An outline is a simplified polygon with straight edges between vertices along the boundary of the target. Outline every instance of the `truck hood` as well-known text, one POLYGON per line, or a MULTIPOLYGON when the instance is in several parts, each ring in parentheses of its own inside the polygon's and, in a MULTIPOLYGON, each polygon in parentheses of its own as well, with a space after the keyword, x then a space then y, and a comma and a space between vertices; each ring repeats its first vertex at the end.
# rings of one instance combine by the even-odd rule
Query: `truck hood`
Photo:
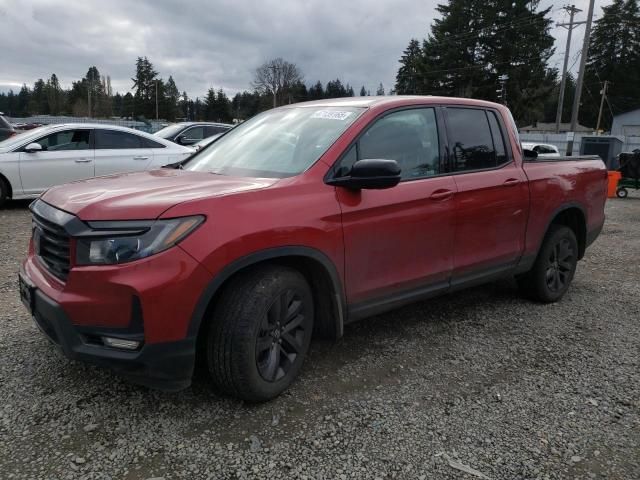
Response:
POLYGON ((168 209, 182 202, 231 194, 268 187, 274 184, 278 179, 253 178, 222 176, 204 172, 197 172, 169 169, 105 176, 54 187, 43 194, 42 199, 53 206, 73 214, 84 220, 104 220, 155 219, 168 209))

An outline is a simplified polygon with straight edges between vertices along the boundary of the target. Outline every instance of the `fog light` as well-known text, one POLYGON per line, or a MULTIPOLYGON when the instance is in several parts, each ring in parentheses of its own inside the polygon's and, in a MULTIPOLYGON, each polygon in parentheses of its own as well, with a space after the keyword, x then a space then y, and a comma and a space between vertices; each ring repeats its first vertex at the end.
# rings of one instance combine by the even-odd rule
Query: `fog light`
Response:
POLYGON ((104 337, 103 335, 102 339, 105 345, 114 348, 129 350, 135 350, 139 347, 141 342, 137 341, 111 337, 104 337))

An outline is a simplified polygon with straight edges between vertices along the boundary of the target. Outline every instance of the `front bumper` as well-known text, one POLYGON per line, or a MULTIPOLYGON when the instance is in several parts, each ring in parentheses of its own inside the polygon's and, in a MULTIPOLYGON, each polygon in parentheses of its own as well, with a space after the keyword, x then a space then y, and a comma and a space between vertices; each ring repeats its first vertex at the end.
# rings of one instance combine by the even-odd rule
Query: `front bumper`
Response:
MULTIPOLYGON (((116 335, 113 329, 94 327, 82 327, 72 324, 60 305, 37 288, 30 286, 32 316, 36 324, 49 340, 61 350, 64 355, 71 359, 78 360, 112 369, 129 380, 153 388, 168 391, 177 391, 188 387, 191 383, 194 366, 196 343, 194 338, 187 338, 183 340, 144 345, 138 351, 125 351, 93 343, 90 339, 116 335)), ((29 280, 21 270, 21 277, 29 284, 29 280)))

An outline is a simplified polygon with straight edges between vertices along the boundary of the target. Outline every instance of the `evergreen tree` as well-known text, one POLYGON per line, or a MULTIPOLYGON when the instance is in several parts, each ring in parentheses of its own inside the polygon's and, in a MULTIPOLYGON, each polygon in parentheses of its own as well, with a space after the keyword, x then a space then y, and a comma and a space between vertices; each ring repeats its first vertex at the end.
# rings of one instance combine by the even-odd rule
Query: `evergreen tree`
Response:
POLYGON ((505 74, 509 77, 506 85, 508 104, 517 119, 524 124, 544 117, 544 101, 556 87, 556 72, 547 68, 547 62, 553 53, 554 38, 550 35, 551 20, 548 16, 550 8, 537 11, 538 0, 449 0, 446 4, 438 5, 439 18, 434 21, 429 35, 422 43, 420 62, 415 59, 416 45, 413 39, 405 51, 398 74, 398 93, 406 93, 405 88, 412 88, 409 82, 415 82, 415 93, 479 98, 497 101, 498 77, 505 74))
POLYGON ((422 61, 422 51, 418 39, 411 39, 410 43, 403 53, 400 62, 401 66, 398 71, 396 78, 396 83, 395 90, 400 94, 415 94, 419 93, 418 87, 420 83, 420 76, 422 61))
POLYGON ((179 115, 179 110, 180 94, 178 89, 172 76, 169 77, 165 85, 166 107, 166 113, 165 117, 169 120, 175 120, 179 115))
POLYGON ((46 85, 43 79, 38 79, 34 84, 30 97, 28 104, 28 112, 32 115, 45 115, 49 113, 49 110, 47 98, 46 85))
POLYGON ((138 57, 136 61, 136 73, 134 78, 132 78, 133 83, 135 106, 136 115, 141 115, 150 118, 155 118, 155 100, 157 73, 154 69, 152 64, 147 57, 138 57))
POLYGON ((363 85, 360 90, 360 96, 367 96, 367 92, 364 86, 365 85, 363 85))
POLYGON ((339 98, 347 96, 347 91, 340 79, 336 79, 328 82, 324 94, 324 98, 339 98))
POLYGON ((123 97, 122 106, 122 116, 126 118, 135 118, 135 101, 134 97, 131 92, 127 92, 123 97))
POLYGON ((213 121, 217 113, 217 102, 216 93, 213 88, 209 88, 206 96, 204 101, 205 107, 204 116, 205 114, 205 120, 209 120, 213 121))
POLYGON ((376 92, 376 95, 379 96, 383 96, 385 95, 385 91, 384 87, 382 83, 380 83, 376 92))
POLYGON ((52 115, 59 115, 62 111, 64 104, 64 93, 59 83, 59 81, 56 75, 52 74, 46 85, 46 94, 48 106, 49 113, 52 115))
POLYGON ((28 107, 31 95, 31 91, 29 89, 26 84, 23 84, 18 94, 16 109, 17 113, 17 116, 29 116, 28 107))
POLYGON ((309 88, 308 92, 308 96, 309 100, 318 100, 324 98, 325 94, 324 89, 321 82, 319 80, 315 85, 309 88))
POLYGON ((595 22, 590 44, 584 83, 587 96, 583 95, 580 116, 581 123, 595 127, 599 108, 600 94, 604 80, 610 81, 607 94, 609 102, 605 104, 601 127, 610 128, 612 115, 635 109, 640 107, 640 14, 637 0, 613 0, 613 4, 603 7, 603 16, 595 22), (614 111, 609 112, 609 104, 614 111))

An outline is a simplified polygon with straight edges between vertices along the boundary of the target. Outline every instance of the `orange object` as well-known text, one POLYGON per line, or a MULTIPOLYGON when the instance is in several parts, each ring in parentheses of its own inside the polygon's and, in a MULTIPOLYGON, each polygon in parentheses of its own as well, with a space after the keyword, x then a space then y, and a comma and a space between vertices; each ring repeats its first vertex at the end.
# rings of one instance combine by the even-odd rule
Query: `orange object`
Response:
POLYGON ((614 198, 616 195, 616 193, 618 182, 621 179, 622 175, 619 171, 608 171, 608 198, 614 198))

